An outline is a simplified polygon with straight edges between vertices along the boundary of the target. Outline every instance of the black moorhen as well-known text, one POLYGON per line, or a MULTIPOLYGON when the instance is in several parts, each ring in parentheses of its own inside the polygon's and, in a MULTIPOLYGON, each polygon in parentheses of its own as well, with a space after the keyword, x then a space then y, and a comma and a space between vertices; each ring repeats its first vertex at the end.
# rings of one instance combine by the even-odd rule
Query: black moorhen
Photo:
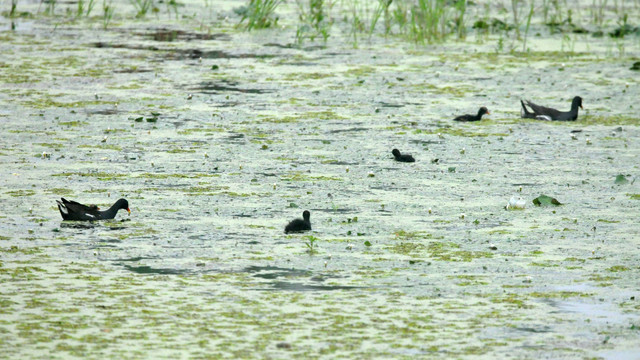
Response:
POLYGON ((291 221, 285 228, 285 233, 300 232, 307 231, 311 230, 310 215, 309 211, 305 210, 303 213, 303 219, 298 218, 291 221))
POLYGON ((71 201, 61 198, 61 200, 56 200, 60 212, 64 220, 83 221, 103 220, 114 219, 119 209, 126 209, 130 215, 129 205, 127 199, 120 199, 106 211, 99 211, 98 207, 94 205, 87 206, 74 201, 71 201))
POLYGON ((398 149, 394 149, 393 148, 392 153, 394 156, 396 161, 403 162, 415 162, 415 160, 412 155, 408 154, 401 154, 399 150, 398 149))
POLYGON ((466 122, 471 121, 480 121, 483 115, 487 114, 487 116, 491 114, 487 108, 485 107, 481 107, 478 112, 477 115, 473 115, 469 114, 459 116, 455 118, 454 117, 454 121, 462 121, 466 122))
POLYGON ((558 110, 538 105, 529 101, 521 101, 522 108, 521 113, 521 118, 527 118, 552 121, 550 120, 569 121, 577 120, 578 114, 578 108, 582 108, 582 98, 579 96, 575 96, 572 101, 571 110, 567 112, 562 112, 558 110), (528 111, 525 105, 529 106, 533 112, 528 111))

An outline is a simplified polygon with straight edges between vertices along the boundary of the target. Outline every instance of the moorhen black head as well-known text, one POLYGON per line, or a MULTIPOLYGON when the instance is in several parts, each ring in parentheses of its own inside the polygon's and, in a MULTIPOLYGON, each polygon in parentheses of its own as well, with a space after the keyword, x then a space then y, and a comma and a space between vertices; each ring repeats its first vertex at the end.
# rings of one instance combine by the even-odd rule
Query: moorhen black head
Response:
POLYGON ((61 200, 56 200, 60 212, 62 216, 63 220, 84 221, 103 220, 114 219, 119 209, 126 209, 130 215, 129 205, 127 199, 120 199, 106 211, 99 211, 99 208, 95 205, 87 206, 74 201, 71 201, 61 198, 61 200))
POLYGON ((476 115, 467 114, 459 116, 455 118, 454 117, 454 121, 480 121, 483 115, 487 114, 487 116, 491 114, 487 108, 485 107, 481 107, 476 115))
POLYGON ((408 154, 401 154, 399 150, 398 149, 394 149, 393 148, 392 153, 394 156, 396 161, 403 162, 415 162, 415 160, 412 155, 408 154))
POLYGON ((309 211, 305 210, 303 213, 303 219, 298 218, 291 221, 285 228, 285 234, 296 232, 300 232, 307 231, 311 230, 310 215, 309 211))
POLYGON ((582 98, 579 96, 575 96, 572 101, 571 109, 567 112, 562 112, 558 110, 538 105, 529 101, 521 101, 522 108, 521 111, 521 117, 534 119, 545 120, 572 121, 577 120, 578 114, 578 108, 582 108, 582 98), (528 111, 527 106, 533 111, 528 111))

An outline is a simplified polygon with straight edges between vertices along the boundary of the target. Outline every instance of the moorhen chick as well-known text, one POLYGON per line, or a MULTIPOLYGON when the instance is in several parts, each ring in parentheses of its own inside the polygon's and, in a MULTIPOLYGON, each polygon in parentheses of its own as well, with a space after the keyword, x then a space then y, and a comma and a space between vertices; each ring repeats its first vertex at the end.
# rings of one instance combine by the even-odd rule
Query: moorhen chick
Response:
POLYGON ((455 118, 454 117, 454 121, 462 121, 466 122, 471 121, 480 121, 483 115, 487 114, 487 116, 491 114, 487 108, 485 107, 481 107, 478 112, 477 115, 465 114, 467 115, 461 115, 455 118))
POLYGON ((298 218, 291 221, 285 228, 285 232, 286 234, 294 232, 300 232, 307 231, 311 230, 310 215, 309 211, 305 210, 303 213, 303 219, 298 218))
POLYGON ((396 161, 403 162, 415 162, 415 160, 412 155, 408 154, 401 154, 399 150, 398 149, 394 149, 393 148, 392 153, 394 156, 396 161))

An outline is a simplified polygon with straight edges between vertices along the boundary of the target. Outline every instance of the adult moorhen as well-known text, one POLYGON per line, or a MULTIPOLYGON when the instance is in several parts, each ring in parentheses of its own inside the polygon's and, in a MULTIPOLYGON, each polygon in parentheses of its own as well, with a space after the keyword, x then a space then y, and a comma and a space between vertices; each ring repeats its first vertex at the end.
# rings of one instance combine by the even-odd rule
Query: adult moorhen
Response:
POLYGON ((393 148, 392 153, 394 156, 396 161, 403 162, 415 162, 415 160, 412 155, 408 154, 401 154, 399 150, 398 149, 394 149, 393 148))
POLYGON ((521 101, 522 108, 521 111, 521 117, 535 119, 551 121, 551 120, 568 121, 572 121, 577 120, 578 114, 578 108, 582 108, 582 99, 579 95, 573 98, 570 111, 566 112, 562 112, 558 110, 538 105, 529 101, 521 101), (528 111, 527 106, 531 108, 532 112, 528 111))
POLYGON ((303 219, 298 218, 291 221, 285 228, 285 233, 300 232, 307 231, 311 230, 310 215, 309 211, 305 210, 303 213, 303 219))
POLYGON ((454 117, 454 121, 462 121, 466 122, 471 121, 480 121, 483 115, 487 114, 487 116, 491 114, 487 108, 485 107, 481 107, 478 112, 477 115, 473 115, 469 114, 459 116, 455 118, 454 117))
POLYGON ((106 211, 100 211, 98 207, 94 205, 87 206, 74 201, 71 201, 61 198, 61 200, 56 200, 60 212, 64 220, 83 221, 103 220, 114 219, 119 209, 126 209, 130 215, 129 205, 127 199, 120 199, 106 211))

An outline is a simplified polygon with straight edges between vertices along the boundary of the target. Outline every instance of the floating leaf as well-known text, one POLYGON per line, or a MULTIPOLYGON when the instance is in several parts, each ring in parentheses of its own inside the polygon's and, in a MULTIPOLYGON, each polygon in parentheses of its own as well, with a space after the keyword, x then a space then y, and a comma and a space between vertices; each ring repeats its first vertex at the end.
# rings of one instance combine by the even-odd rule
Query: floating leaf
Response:
POLYGON ((625 175, 620 174, 616 176, 615 180, 615 184, 620 185, 628 184, 629 182, 629 181, 625 176, 625 175))
POLYGON ((289 208, 297 208, 300 207, 296 204, 292 202, 289 204, 289 208))
POLYGON ((539 206, 547 206, 552 205, 556 206, 563 205, 557 199, 544 195, 542 195, 537 198, 533 200, 533 204, 539 206))
POLYGON ((372 243, 371 245, 370 240, 369 242, 368 240, 364 242, 364 245, 368 247, 372 246, 372 243))

